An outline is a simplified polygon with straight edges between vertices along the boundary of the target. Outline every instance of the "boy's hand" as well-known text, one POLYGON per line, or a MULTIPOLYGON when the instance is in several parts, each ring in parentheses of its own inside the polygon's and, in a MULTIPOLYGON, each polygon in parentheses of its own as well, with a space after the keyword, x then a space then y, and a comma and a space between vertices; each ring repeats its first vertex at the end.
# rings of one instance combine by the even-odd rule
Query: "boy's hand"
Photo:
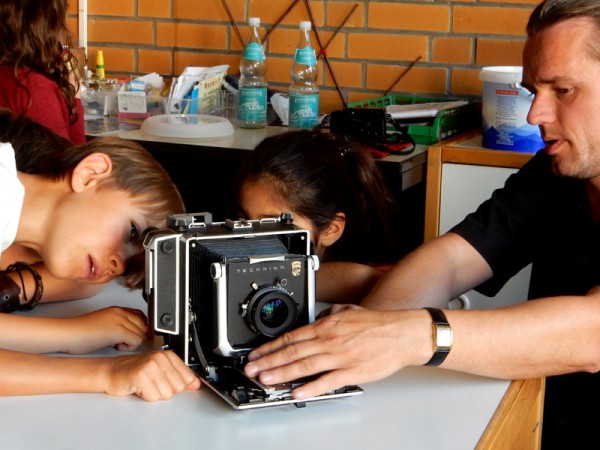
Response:
POLYGON ((171 351, 160 351, 156 352, 112 358, 107 366, 105 392, 112 395, 123 395, 134 394, 147 401, 165 400, 184 390, 195 390, 200 388, 200 381, 188 366, 176 355, 171 351))
POLYGON ((152 338, 152 330, 147 324, 146 317, 142 311, 134 309, 112 306, 80 316, 64 319, 65 343, 65 352, 72 354, 83 354, 92 352, 102 348, 111 346, 121 351, 131 351, 137 348, 144 341, 152 338))

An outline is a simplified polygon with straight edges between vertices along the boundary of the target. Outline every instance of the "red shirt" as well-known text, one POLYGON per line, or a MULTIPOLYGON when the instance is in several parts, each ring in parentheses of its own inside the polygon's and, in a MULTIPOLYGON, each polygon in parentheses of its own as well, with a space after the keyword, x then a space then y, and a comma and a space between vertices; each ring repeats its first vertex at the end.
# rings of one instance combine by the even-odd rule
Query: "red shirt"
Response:
POLYGON ((5 107, 20 115, 25 115, 49 128, 59 135, 68 139, 75 144, 85 143, 84 112, 80 99, 76 99, 77 119, 72 125, 70 121, 69 112, 64 96, 56 84, 48 78, 38 73, 25 69, 19 69, 22 85, 18 82, 14 75, 14 66, 0 65, 0 106, 5 107))

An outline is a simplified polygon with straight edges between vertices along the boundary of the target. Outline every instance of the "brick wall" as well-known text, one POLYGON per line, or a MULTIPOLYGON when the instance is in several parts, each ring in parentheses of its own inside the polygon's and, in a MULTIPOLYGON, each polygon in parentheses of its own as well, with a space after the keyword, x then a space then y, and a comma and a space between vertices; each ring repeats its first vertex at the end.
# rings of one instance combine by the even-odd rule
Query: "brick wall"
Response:
MULTIPOLYGON (((472 96, 481 96, 480 67, 488 65, 520 65, 526 20, 538 0, 308 0, 321 42, 327 49, 327 55, 340 92, 336 89, 331 72, 320 59, 320 81, 322 113, 343 107, 342 98, 347 102, 382 96, 389 90, 390 94, 472 96), (418 59, 416 63, 398 80, 411 64, 418 59)), ((93 69, 97 50, 103 50, 107 76, 126 76, 156 72, 169 79, 180 74, 186 66, 230 65, 229 73, 237 73, 242 45, 228 17, 227 6, 243 39, 247 38, 247 19, 254 16, 262 18, 263 34, 270 31, 266 44, 269 87, 287 90, 293 51, 297 43, 299 21, 309 19, 304 0, 88 0, 88 58, 93 69), (273 27, 291 5, 295 5, 279 24, 273 27)), ((78 0, 70 0, 69 23, 77 42, 78 18, 78 0)), ((313 30, 313 45, 319 50, 313 30)))

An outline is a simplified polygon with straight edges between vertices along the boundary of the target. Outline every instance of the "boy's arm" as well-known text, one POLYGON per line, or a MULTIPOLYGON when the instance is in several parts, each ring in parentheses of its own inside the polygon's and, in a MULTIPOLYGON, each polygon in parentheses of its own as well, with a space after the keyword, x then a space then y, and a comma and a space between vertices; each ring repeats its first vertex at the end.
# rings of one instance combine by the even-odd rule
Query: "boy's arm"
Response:
MULTIPOLYGON (((34 269, 39 273, 42 278, 44 289, 44 293, 39 303, 46 303, 62 301, 77 300, 88 298, 97 294, 103 290, 107 283, 99 284, 84 283, 70 280, 57 279, 50 274, 42 263, 33 264, 34 269)), ((26 286, 28 294, 36 288, 33 279, 29 273, 23 272, 27 276, 31 286, 31 290, 26 286)))
MULTIPOLYGON (((40 275, 43 286, 43 294, 38 303, 45 303, 83 299, 91 297, 99 293, 106 285, 106 283, 98 284, 85 283, 68 280, 58 279, 50 275, 43 264, 37 263, 30 266, 40 275)), ((32 297, 36 290, 36 282, 32 274, 27 270, 20 270, 21 276, 14 271, 7 274, 17 285, 21 289, 20 296, 20 303, 23 304, 32 297)))
MULTIPOLYGON (((29 264, 38 272, 42 279, 44 290, 40 303, 83 299, 95 295, 101 291, 105 285, 101 284, 80 283, 75 281, 58 279, 52 276, 46 269, 43 263, 39 262, 40 257, 35 251, 17 244, 13 244, 0 255, 0 270, 5 270, 8 266, 17 262, 23 262, 29 264)), ((23 278, 22 281, 16 272, 12 272, 8 275, 20 288, 24 282, 26 295, 29 299, 36 289, 36 284, 32 275, 26 270, 22 270, 21 274, 23 278)), ((21 291, 21 303, 25 301, 21 291)))
POLYGON ((102 392, 113 395, 125 395, 134 394, 145 400, 152 401, 169 399, 173 395, 186 389, 199 389, 200 383, 191 370, 174 353, 167 351, 117 357, 93 358, 55 357, 23 353, 0 349, 0 365, 3 369, 0 373, 0 396, 60 393, 85 393, 102 392))
POLYGON ((6 314, 0 314, 0 348, 32 353, 44 353, 61 352, 73 354, 81 354, 112 346, 120 350, 129 351, 135 349, 143 342, 151 337, 152 333, 146 322, 145 315, 139 310, 117 307, 109 307, 80 316, 69 318, 33 317, 24 315, 6 314))

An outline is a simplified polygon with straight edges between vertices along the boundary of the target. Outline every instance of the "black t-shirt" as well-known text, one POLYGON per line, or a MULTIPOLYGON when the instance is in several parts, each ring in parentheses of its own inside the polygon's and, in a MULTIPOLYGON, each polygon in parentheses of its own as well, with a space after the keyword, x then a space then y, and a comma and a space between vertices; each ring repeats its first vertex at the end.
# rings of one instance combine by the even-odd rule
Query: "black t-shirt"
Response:
MULTIPOLYGON (((491 198, 451 230, 461 236, 480 252, 492 269, 493 277, 478 287, 478 291, 489 296, 495 295, 510 278, 528 264, 532 263, 529 299, 565 295, 582 295, 600 283, 600 228, 593 225, 584 181, 557 176, 552 173, 550 157, 540 151, 518 172, 510 177, 503 188, 496 190, 491 198)), ((576 373, 547 378, 546 392, 544 408, 542 448, 572 448, 578 442, 591 442, 596 425, 596 416, 587 411, 595 410, 600 402, 600 374, 576 373)))
POLYGON ((533 262, 529 299, 562 295, 583 295, 592 287, 600 284, 600 230, 592 224, 584 181, 553 175, 550 158, 540 151, 517 173, 509 177, 504 187, 495 191, 491 198, 451 230, 464 238, 483 256, 493 270, 493 277, 476 289, 487 296, 494 296, 511 277, 528 264, 533 262))

